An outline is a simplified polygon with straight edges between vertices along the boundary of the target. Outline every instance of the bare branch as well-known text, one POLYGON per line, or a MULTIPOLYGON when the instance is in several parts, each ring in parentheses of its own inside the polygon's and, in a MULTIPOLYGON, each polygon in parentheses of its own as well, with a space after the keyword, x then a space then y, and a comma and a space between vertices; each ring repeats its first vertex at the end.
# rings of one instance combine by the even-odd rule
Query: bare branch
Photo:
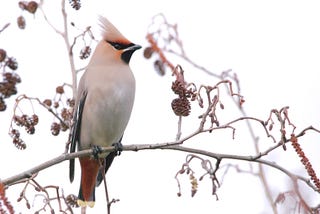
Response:
MULTIPOLYGON (((288 176, 294 181, 299 180, 305 183, 316 192, 320 192, 318 188, 308 179, 304 177, 294 174, 285 168, 271 161, 266 160, 258 159, 254 156, 246 156, 227 154, 214 153, 209 151, 192 148, 176 145, 176 142, 169 142, 168 143, 150 144, 123 145, 123 151, 131 151, 150 150, 154 149, 171 150, 181 151, 189 153, 203 155, 220 161, 224 159, 240 160, 243 161, 254 162, 262 164, 278 170, 284 173, 288 176)), ((10 186, 20 182, 24 179, 29 178, 34 174, 39 172, 54 165, 62 162, 68 160, 85 156, 92 155, 92 150, 88 149, 73 153, 69 153, 63 154, 59 156, 30 169, 9 178, 3 179, 0 181, 5 185, 10 186)), ((113 147, 102 147, 102 153, 107 153, 116 149, 113 147)))

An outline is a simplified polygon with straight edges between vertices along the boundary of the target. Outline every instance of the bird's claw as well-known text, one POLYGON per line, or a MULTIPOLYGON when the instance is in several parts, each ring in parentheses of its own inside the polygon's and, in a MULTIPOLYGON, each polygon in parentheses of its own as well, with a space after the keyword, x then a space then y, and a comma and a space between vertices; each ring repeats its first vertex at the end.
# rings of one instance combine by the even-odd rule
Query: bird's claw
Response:
POLYGON ((116 142, 118 143, 114 143, 111 145, 115 147, 115 152, 116 156, 119 156, 123 150, 123 146, 121 142, 116 142))
POLYGON ((103 153, 102 152, 102 148, 100 146, 94 145, 92 148, 92 153, 95 159, 98 160, 99 158, 99 154, 103 153))

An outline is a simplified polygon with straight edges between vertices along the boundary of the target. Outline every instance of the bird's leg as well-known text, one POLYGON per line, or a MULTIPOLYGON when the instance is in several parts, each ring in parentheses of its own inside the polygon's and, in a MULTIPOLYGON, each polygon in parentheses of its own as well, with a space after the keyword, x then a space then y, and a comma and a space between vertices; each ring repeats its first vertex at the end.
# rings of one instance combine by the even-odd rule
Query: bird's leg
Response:
POLYGON ((123 146, 121 142, 122 141, 118 141, 120 142, 114 143, 111 145, 115 147, 115 155, 118 156, 120 155, 123 150, 123 146))
POLYGON ((100 146, 94 145, 92 147, 92 154, 97 161, 99 158, 99 154, 103 153, 102 152, 102 150, 100 146))

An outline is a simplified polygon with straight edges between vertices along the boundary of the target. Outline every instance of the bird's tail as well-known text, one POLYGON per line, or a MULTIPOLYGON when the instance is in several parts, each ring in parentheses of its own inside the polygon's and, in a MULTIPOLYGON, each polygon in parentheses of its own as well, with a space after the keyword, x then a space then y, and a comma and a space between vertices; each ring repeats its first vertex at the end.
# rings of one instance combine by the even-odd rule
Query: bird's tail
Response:
POLYGON ((93 159, 89 157, 84 157, 79 159, 80 160, 81 170, 81 181, 79 190, 78 201, 77 200, 78 205, 82 207, 86 206, 93 207, 95 202, 95 188, 96 180, 98 173, 100 167, 99 160, 93 159))
POLYGON ((92 192, 89 198, 90 199, 85 199, 83 195, 82 186, 81 184, 80 187, 78 197, 77 204, 81 207, 85 207, 89 206, 90 208, 94 207, 95 203, 95 187, 94 187, 92 192))

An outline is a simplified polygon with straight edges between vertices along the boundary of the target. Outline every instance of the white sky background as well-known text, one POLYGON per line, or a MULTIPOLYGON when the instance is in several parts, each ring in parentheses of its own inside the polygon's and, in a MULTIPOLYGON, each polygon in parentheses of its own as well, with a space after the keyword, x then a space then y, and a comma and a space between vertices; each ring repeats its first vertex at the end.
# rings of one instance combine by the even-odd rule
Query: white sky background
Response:
MULTIPOLYGON (((310 125, 319 128, 319 103, 320 36, 319 23, 320 17, 318 1, 192 1, 180 3, 173 1, 150 2, 140 1, 82 1, 82 7, 79 12, 75 12, 67 5, 71 21, 81 28, 96 24, 96 14, 105 15, 132 42, 146 46, 145 36, 152 17, 159 12, 164 13, 170 23, 177 23, 178 27, 187 55, 197 63, 217 73, 230 68, 237 73, 246 102, 244 106, 249 116, 267 119, 270 109, 290 106, 289 116, 297 126, 297 132, 310 125)), ((231 168, 218 192, 219 202, 211 194, 211 187, 208 180, 200 181, 199 190, 195 197, 191 199, 189 182, 186 176, 182 185, 182 197, 178 198, 176 194, 178 190, 174 177, 184 160, 186 154, 172 151, 143 151, 138 153, 125 152, 115 160, 108 174, 109 193, 111 198, 119 198, 120 202, 112 205, 112 213, 178 213, 270 213, 271 209, 267 203, 258 179, 251 175, 235 173, 231 168)), ((21 13, 16 1, 2 0, 0 10, 0 28, 7 22, 12 22, 11 26, 0 35, 0 48, 6 49, 8 54, 17 58, 19 65, 18 71, 23 81, 18 87, 19 92, 42 99, 54 97, 55 87, 65 82, 70 82, 71 76, 63 40, 44 21, 39 10, 34 17, 23 12, 27 21, 26 31, 18 30, 15 24, 16 17, 21 13)), ((141 50, 134 54, 131 63, 137 82, 136 100, 132 116, 123 140, 123 144, 158 143, 175 140, 177 120, 171 110, 170 103, 174 96, 170 89, 173 79, 168 73, 164 78, 157 75, 153 68, 152 61, 144 60, 141 50)), ((35 108, 40 117, 40 123, 36 128, 36 134, 32 136, 26 134, 21 137, 27 142, 28 150, 18 151, 11 143, 11 139, 7 133, 12 112, 9 108, 5 113, 0 113, 0 163, 1 178, 7 177, 57 156, 63 152, 66 135, 52 137, 49 129, 53 118, 40 108, 35 108)), ((243 123, 237 125, 236 139, 232 141, 230 131, 223 131, 197 138, 185 145, 210 149, 210 151, 237 154, 254 155, 253 146, 243 123)), ((40 173, 37 180, 43 185, 59 185, 63 188, 65 195, 78 193, 79 176, 71 185, 68 180, 68 162, 53 167, 40 173)), ((319 135, 310 132, 300 141, 316 171, 319 175, 319 135)), ((289 145, 287 153, 281 150, 270 155, 270 160, 276 160, 293 171, 305 175, 304 169, 289 145)), ((285 175, 274 170, 269 170, 267 176, 275 198, 279 192, 288 190, 291 186, 285 175)), ((204 83, 214 85, 217 80, 207 76, 183 61, 178 61, 185 69, 186 81, 193 81, 198 85, 204 83)), ((46 1, 44 7, 49 17, 61 30, 60 2, 46 1)), ((102 186, 97 189, 97 201, 94 209, 88 209, 88 213, 97 213, 105 208, 104 190, 102 186)), ((184 121, 183 132, 184 136, 196 129, 199 124, 192 119, 198 116, 194 113, 184 121)), ((225 105, 228 118, 222 120, 240 117, 234 106, 226 101, 225 105)), ((15 202, 23 187, 18 185, 8 190, 10 201, 15 202)), ((262 148, 268 148, 273 145, 271 140, 266 138, 259 126, 256 133, 262 136, 260 142, 262 148)), ((313 197, 313 205, 318 204, 320 198, 311 192, 307 192, 308 197, 313 197)), ((242 169, 249 169, 248 164, 243 164, 242 169)), ((23 205, 20 212, 27 213, 23 205)), ((80 174, 80 168, 76 167, 76 173, 80 174)), ((217 175, 222 176, 223 170, 217 175)))

